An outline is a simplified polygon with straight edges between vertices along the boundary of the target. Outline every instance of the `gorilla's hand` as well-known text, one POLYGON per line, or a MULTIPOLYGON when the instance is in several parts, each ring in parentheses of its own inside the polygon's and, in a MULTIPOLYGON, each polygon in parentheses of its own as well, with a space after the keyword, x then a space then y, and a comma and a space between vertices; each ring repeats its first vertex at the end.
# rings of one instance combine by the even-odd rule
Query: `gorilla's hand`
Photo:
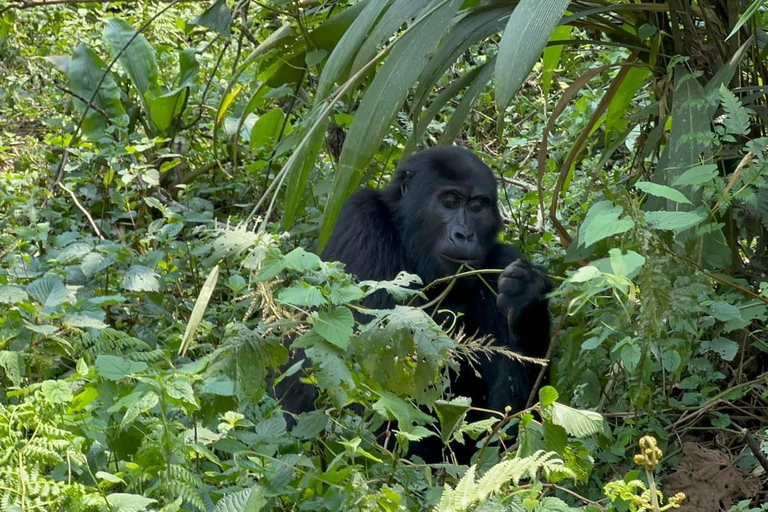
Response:
POLYGON ((507 266, 499 277, 498 288, 497 306, 504 312, 511 326, 520 318, 521 313, 534 302, 543 298, 543 295, 549 292, 551 287, 549 280, 545 272, 523 259, 518 259, 507 266))

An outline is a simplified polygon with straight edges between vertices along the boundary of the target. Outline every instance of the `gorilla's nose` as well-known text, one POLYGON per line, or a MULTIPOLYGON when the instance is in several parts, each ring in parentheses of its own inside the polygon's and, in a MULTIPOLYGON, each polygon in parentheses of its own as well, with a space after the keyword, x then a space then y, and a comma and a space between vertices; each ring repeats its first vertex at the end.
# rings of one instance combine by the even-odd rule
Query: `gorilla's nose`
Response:
POLYGON ((456 245, 461 245, 474 242, 475 235, 471 230, 464 226, 453 226, 450 232, 450 241, 456 245))

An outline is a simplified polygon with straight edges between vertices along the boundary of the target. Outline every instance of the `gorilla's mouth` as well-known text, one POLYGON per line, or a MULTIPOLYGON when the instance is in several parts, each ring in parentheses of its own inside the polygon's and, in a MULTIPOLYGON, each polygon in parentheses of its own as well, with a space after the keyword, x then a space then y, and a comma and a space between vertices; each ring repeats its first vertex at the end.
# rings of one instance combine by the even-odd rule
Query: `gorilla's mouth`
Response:
POLYGON ((453 263, 471 265, 476 265, 478 262, 478 260, 474 258, 468 258, 464 257, 460 258, 452 256, 449 256, 445 254, 441 254, 442 258, 453 263))

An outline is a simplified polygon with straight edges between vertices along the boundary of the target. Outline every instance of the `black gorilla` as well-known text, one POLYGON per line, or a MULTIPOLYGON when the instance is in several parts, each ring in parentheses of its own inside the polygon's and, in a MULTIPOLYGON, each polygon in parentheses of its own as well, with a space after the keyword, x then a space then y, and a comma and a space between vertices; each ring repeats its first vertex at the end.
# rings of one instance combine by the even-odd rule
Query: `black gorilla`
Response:
MULTIPOLYGON (((497 202, 497 185, 492 171, 470 151, 459 147, 437 147, 415 154, 400 165, 391 184, 380 191, 368 189, 359 190, 345 204, 321 258, 327 261, 340 261, 346 264, 346 270, 361 280, 391 280, 402 270, 418 275, 425 284, 455 273, 462 263, 477 269, 504 269, 502 274, 484 274, 486 281, 499 292, 497 299, 479 278, 465 278, 457 281, 440 308, 463 314, 458 318, 466 333, 494 337, 497 344, 524 355, 543 358, 548 348, 550 319, 545 296, 551 289, 551 284, 545 273, 525 260, 517 247, 497 242, 502 224, 497 202)), ((496 355, 489 359, 481 356, 480 378, 470 369, 464 370, 452 384, 454 394, 471 397, 473 406, 502 411, 508 404, 518 411, 524 406, 539 367, 527 368, 507 357, 496 355)), ((378 292, 366 300, 365 305, 372 308, 388 308, 395 304, 389 295, 378 292)))

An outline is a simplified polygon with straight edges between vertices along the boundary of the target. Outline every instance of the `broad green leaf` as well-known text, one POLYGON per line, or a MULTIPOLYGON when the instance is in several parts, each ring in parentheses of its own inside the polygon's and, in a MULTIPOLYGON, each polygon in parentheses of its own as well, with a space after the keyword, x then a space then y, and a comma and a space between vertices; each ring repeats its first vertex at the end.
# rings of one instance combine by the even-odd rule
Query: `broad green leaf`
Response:
POLYGON ((324 431, 330 419, 325 410, 315 410, 306 412, 298 416, 295 427, 291 430, 291 435, 299 439, 315 439, 320 433, 324 431))
POLYGON ((70 402, 73 397, 72 389, 68 383, 64 381, 52 380, 47 380, 41 383, 41 390, 45 397, 45 399, 52 403, 56 403, 65 404, 70 402))
POLYGON ((105 22, 103 37, 107 44, 113 58, 119 54, 118 62, 125 69, 134 85, 142 97, 147 91, 158 95, 162 93, 158 84, 158 69, 154 49, 142 34, 137 34, 133 26, 120 18, 108 18, 105 22))
POLYGON ((321 259, 316 254, 310 253, 299 247, 297 247, 287 254, 283 259, 283 263, 286 268, 300 272, 305 272, 309 270, 315 270, 319 268, 321 259))
POLYGON ((339 305, 357 301, 365 297, 366 294, 357 286, 350 284, 346 284, 332 283, 330 287, 329 298, 333 305, 339 305))
MULTIPOLYGON (((542 79, 541 77, 542 90, 545 98, 548 98, 553 76, 561 57, 563 46, 562 44, 548 46, 544 49, 542 61, 542 79)), ((554 29, 550 38, 551 41, 560 41, 569 39, 573 28, 572 25, 559 26, 554 29)))
POLYGON ((0 304, 15 304, 28 300, 28 294, 23 288, 12 285, 0 285, 0 304))
POLYGON ((702 341, 699 347, 700 351, 705 352, 710 351, 716 353, 725 361, 733 361, 738 352, 739 344, 732 340, 720 337, 713 340, 706 340, 702 341))
POLYGON ((9 351, 2 350, 0 353, 0 366, 4 371, 4 377, 8 379, 14 386, 20 386, 25 373, 26 363, 25 359, 21 352, 9 351))
POLYGON ((664 350, 661 355, 662 359, 663 366, 666 371, 670 373, 676 372, 680 366, 682 362, 682 358, 677 350, 671 349, 673 350, 664 350))
POLYGON ((168 381, 166 384, 165 390, 169 397, 183 402, 194 407, 198 406, 196 398, 190 382, 183 378, 176 378, 168 381))
POLYGON ((555 388, 551 386, 545 386, 539 390, 539 398, 541 407, 547 407, 551 405, 556 402, 559 397, 559 395, 555 388))
POLYGON ((238 492, 228 494, 223 497, 217 502, 213 512, 257 512, 263 509, 267 502, 260 485, 254 485, 253 487, 244 489, 238 492))
POLYGON ((453 436, 456 429, 460 427, 471 407, 471 399, 464 397, 458 397, 450 401, 439 400, 435 402, 434 406, 435 412, 440 422, 441 436, 444 443, 448 443, 453 436))
POLYGON ((648 224, 651 229, 681 231, 692 227, 705 220, 704 216, 696 212, 674 211, 654 211, 652 212, 645 212, 645 218, 648 224))
MULTIPOLYGON (((123 127, 128 121, 128 117, 120 100, 120 90, 111 74, 107 74, 100 86, 91 104, 99 109, 89 108, 83 126, 84 134, 92 140, 98 140, 106 135, 106 130, 111 122, 123 127)), ((81 43, 77 47, 71 59, 67 74, 70 88, 80 97, 90 100, 103 76, 105 68, 104 63, 92 49, 86 45, 81 43)), ((80 116, 85 112, 86 103, 74 97, 73 102, 80 116)))
POLYGON ((286 120, 282 109, 276 107, 260 117, 253 126, 251 132, 249 146, 251 150, 267 148, 272 148, 279 136, 282 128, 286 120))
POLYGON ((642 181, 636 183, 635 187, 653 196, 665 198, 678 203, 692 204, 681 192, 670 187, 650 182, 642 181))
POLYGON ((741 313, 739 308, 731 304, 724 301, 716 301, 709 306, 711 315, 719 321, 726 322, 740 317, 741 313))
POLYGON ((128 397, 132 399, 128 402, 128 406, 120 424, 121 429, 125 429, 129 425, 135 421, 141 414, 149 411, 160 403, 159 396, 153 390, 145 393, 135 392, 128 397))
POLYGON ((690 185, 700 185, 711 181, 718 175, 718 167, 714 164, 707 164, 693 167, 687 170, 679 176, 672 182, 672 186, 676 187, 690 185))
POLYGON ((398 428, 402 430, 407 430, 415 424, 432 424, 435 420, 405 400, 393 394, 383 391, 374 391, 379 396, 379 400, 372 405, 373 409, 386 419, 391 420, 396 420, 398 423, 398 428))
POLYGON ((554 402, 551 406, 551 419, 552 423, 564 428, 569 435, 580 438, 583 438, 602 433, 604 429, 603 424, 603 417, 597 412, 585 410, 579 410, 560 403, 554 402))
POLYGON ((36 280, 27 286, 27 291, 32 298, 49 310, 57 307, 64 303, 69 298, 69 292, 64 284, 58 277, 47 276, 36 280))
POLYGON ((620 356, 625 368, 629 372, 633 372, 638 365, 642 356, 641 347, 635 343, 630 341, 622 345, 620 351, 620 356))
MULTIPOLYGON (((626 277, 630 279, 634 278, 645 263, 645 258, 641 255, 634 251, 628 250, 626 254, 622 254, 620 249, 612 248, 609 252, 609 259, 611 266, 612 273, 621 277, 626 277)), ((595 265, 597 262, 593 262, 595 265)))
POLYGON ((76 328, 85 329, 89 328, 96 329, 103 329, 109 326, 101 320, 84 314, 71 314, 66 316, 63 321, 67 326, 76 328))
POLYGON ((203 316, 214 290, 218 280, 219 268, 217 264, 211 271, 201 289, 192 311, 183 336, 179 349, 179 355, 184 356, 188 348, 197 329, 202 321, 203 316))
POLYGON ((156 500, 147 498, 136 494, 118 493, 106 495, 106 500, 113 512, 141 512, 149 509, 148 507, 156 503, 156 500))
POLYGON ((148 368, 147 363, 139 361, 130 361, 118 356, 108 355, 99 355, 94 363, 94 367, 97 374, 106 379, 114 381, 118 381, 130 375, 142 372, 148 368))
POLYGON ((401 107, 409 90, 420 74, 430 54, 435 50, 447 27, 462 2, 458 0, 447 0, 447 2, 426 15, 424 21, 410 31, 397 42, 366 92, 357 111, 345 141, 334 178, 333 189, 325 208, 320 237, 320 249, 324 247, 330 235, 343 203, 359 184, 370 160, 388 131, 390 124, 401 107))
POLYGON ((354 324, 354 319, 351 311, 347 308, 342 306, 330 311, 321 311, 313 313, 312 318, 314 329, 317 333, 330 343, 344 350, 348 347, 353 330, 354 324))
POLYGON ((220 375, 215 377, 205 379, 200 389, 201 393, 223 396, 235 396, 234 383, 230 378, 224 375, 220 375))
POLYGON ((337 81, 349 64, 350 60, 360 49, 360 45, 366 40, 366 36, 382 12, 389 4, 391 0, 371 0, 365 7, 336 45, 328 60, 319 79, 316 96, 321 99, 327 96, 333 84, 337 81))
POLYGON ((183 110, 188 92, 187 88, 184 88, 156 96, 151 92, 146 93, 144 98, 151 121, 160 133, 165 134, 169 133, 175 121, 181 114, 183 110))
POLYGON ((553 31, 560 21, 570 0, 521 0, 510 17, 499 45, 495 76, 496 82, 495 86, 497 103, 500 114, 504 112, 518 89, 540 57, 553 31))
POLYGON ((297 282, 291 286, 280 291, 278 295, 278 299, 283 302, 296 306, 317 307, 326 304, 326 300, 323 295, 320 289, 304 282, 297 282))
POLYGON ((587 247, 599 241, 614 235, 625 232, 634 227, 634 221, 627 217, 619 218, 623 212, 622 206, 615 205, 609 201, 601 201, 594 204, 590 208, 580 229, 579 236, 579 245, 587 247))
POLYGON ((126 273, 123 280, 123 287, 129 291, 138 292, 156 292, 160 290, 160 285, 159 276, 150 268, 140 265, 133 265, 126 273))
POLYGON ((205 12, 190 22, 189 24, 203 26, 210 29, 223 36, 227 37, 230 33, 233 20, 232 14, 225 0, 216 0, 205 12))

